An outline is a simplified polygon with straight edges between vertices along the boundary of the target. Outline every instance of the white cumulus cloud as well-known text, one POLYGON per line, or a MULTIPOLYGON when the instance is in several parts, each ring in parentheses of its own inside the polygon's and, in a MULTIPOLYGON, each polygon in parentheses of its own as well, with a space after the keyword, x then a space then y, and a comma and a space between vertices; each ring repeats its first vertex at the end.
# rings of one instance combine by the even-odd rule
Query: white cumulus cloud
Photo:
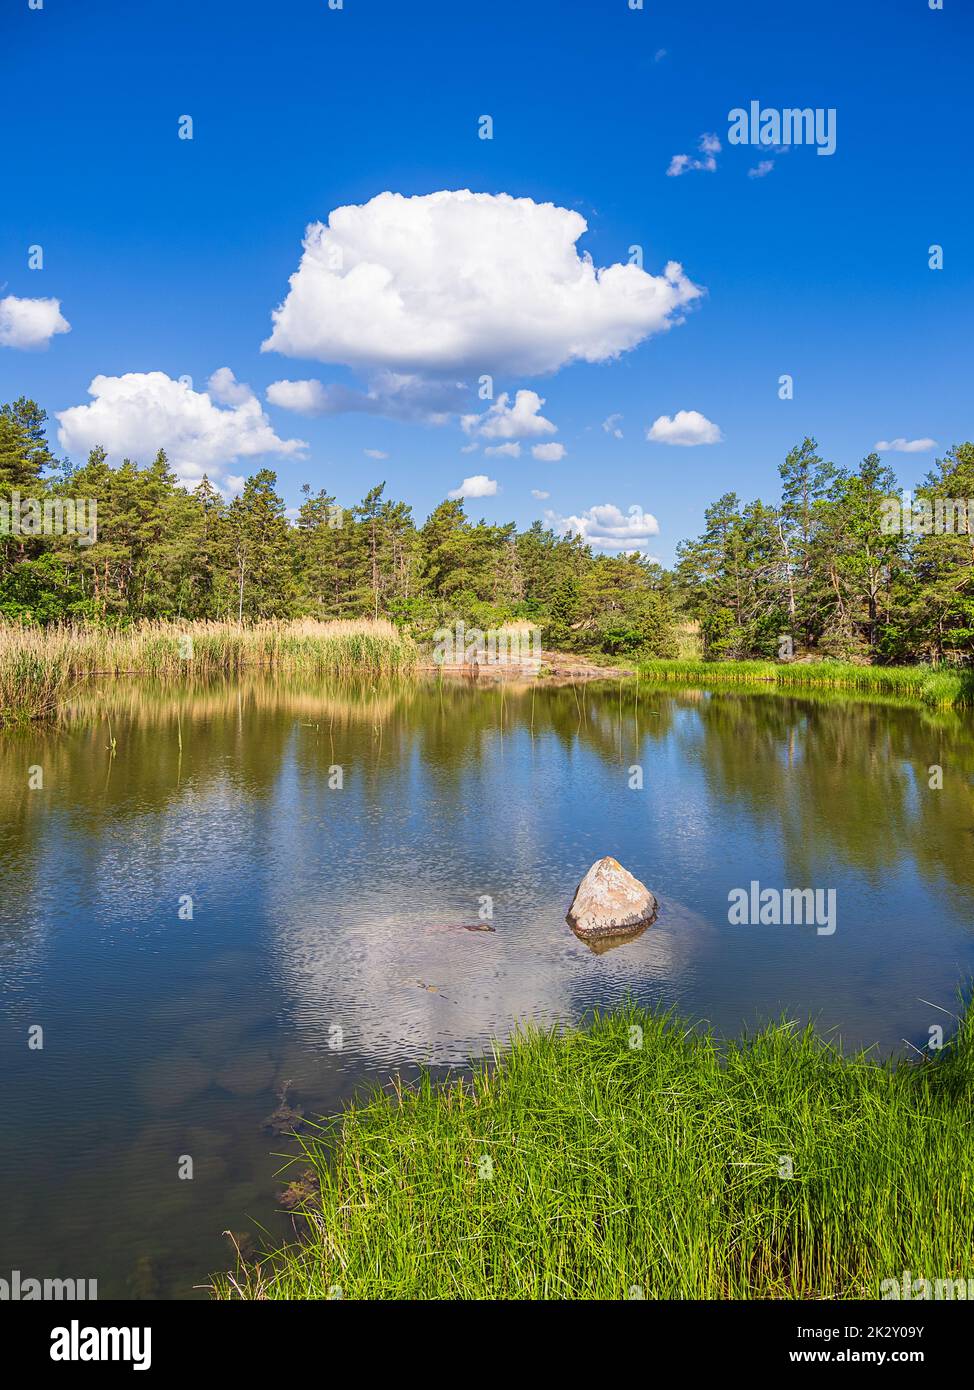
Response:
POLYGON ((340 207, 306 229, 301 260, 284 301, 273 313, 273 331, 261 347, 291 356, 344 364, 369 374, 379 369, 436 376, 456 371, 546 374, 574 361, 606 362, 681 320, 683 309, 703 293, 672 260, 657 277, 630 263, 599 268, 575 247, 588 225, 577 211, 507 195, 445 190, 413 197, 385 191, 364 204, 340 207))
POLYGON ((482 474, 464 479, 458 488, 450 491, 448 495, 450 499, 487 497, 496 495, 498 487, 497 482, 482 474))
POLYGON ((61 303, 57 298, 20 298, 10 295, 0 299, 0 346, 29 350, 46 349, 54 335, 69 332, 71 327, 60 311, 61 303))
POLYGON ((610 414, 603 422, 602 425, 602 430, 619 439, 623 438, 623 433, 620 427, 620 423, 623 417, 620 413, 610 414))
POLYGON ((485 447, 484 451, 485 455, 519 458, 521 453, 521 447, 520 443, 514 442, 509 442, 502 445, 485 447))
POLYGON ((534 499, 543 500, 550 498, 550 492, 538 489, 531 489, 531 495, 534 499))
POLYGON ((544 516, 560 536, 572 533, 580 535, 595 548, 616 552, 644 550, 649 537, 657 535, 659 531, 657 519, 637 504, 630 506, 625 514, 614 504, 607 503, 591 507, 579 515, 563 517, 547 510, 544 516))
POLYGON ((876 452, 898 452, 909 453, 926 452, 937 447, 936 441, 930 438, 921 438, 910 440, 900 437, 889 441, 878 441, 875 446, 876 452))
POLYGON ((647 439, 653 442, 689 447, 699 445, 715 444, 721 442, 723 437, 719 427, 696 410, 679 411, 672 417, 664 415, 658 417, 647 431, 647 439))
MULTIPOLYGON (((227 409, 216 405, 208 392, 200 392, 160 371, 94 377, 88 389, 93 401, 57 412, 59 445, 68 453, 78 457, 100 444, 113 462, 127 456, 145 463, 164 447, 174 471, 186 482, 198 480, 205 471, 219 481, 225 466, 236 460, 266 454, 294 455, 307 448, 303 440, 279 438, 252 392, 227 409)), ((231 373, 225 377, 222 370, 214 375, 223 391, 240 386, 231 373)))
POLYGON ((389 457, 388 453, 382 450, 366 448, 363 452, 366 456, 376 460, 384 460, 389 457))
POLYGON ((562 444, 554 442, 536 445, 532 447, 532 454, 535 459, 544 462, 557 462, 565 457, 565 449, 562 444))
POLYGON ((539 413, 545 401, 533 390, 522 389, 517 391, 512 405, 508 405, 509 395, 504 391, 484 414, 468 414, 461 417, 461 425, 465 432, 492 439, 509 439, 538 436, 557 432, 557 426, 539 413))

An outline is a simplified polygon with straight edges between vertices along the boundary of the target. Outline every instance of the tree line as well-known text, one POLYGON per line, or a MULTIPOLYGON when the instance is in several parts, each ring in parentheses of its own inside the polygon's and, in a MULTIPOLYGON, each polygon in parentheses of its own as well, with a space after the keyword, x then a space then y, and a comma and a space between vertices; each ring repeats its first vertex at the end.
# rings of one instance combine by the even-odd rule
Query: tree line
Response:
POLYGON ((254 619, 388 617, 421 638, 458 620, 486 631, 514 619, 538 624, 548 643, 611 652, 672 653, 671 579, 660 566, 641 556, 599 556, 577 535, 562 537, 537 522, 525 531, 468 517, 462 500, 446 499, 420 524, 406 503, 389 498, 382 482, 353 505, 339 504, 335 496, 305 484, 295 519, 290 519, 273 470, 262 468, 247 479, 241 493, 228 501, 206 476, 190 491, 177 480, 162 449, 146 467, 128 459, 110 467, 104 448, 94 448, 81 466, 54 457, 46 439, 46 413, 24 397, 0 408, 0 498, 97 498, 97 538, 89 545, 70 535, 0 535, 0 618, 40 623, 79 620, 125 623, 146 619, 254 619))
POLYGON ((685 631, 698 627, 704 656, 745 658, 807 653, 887 662, 970 659, 974 634, 974 516, 955 501, 974 497, 974 443, 956 446, 917 484, 911 505, 918 513, 954 516, 952 529, 890 525, 890 499, 900 497, 895 473, 872 452, 852 471, 823 460, 809 437, 780 464, 780 500, 742 502, 728 491, 706 510, 703 534, 680 544, 672 571, 640 555, 597 554, 580 534, 558 535, 538 521, 526 529, 469 518, 462 500, 446 499, 421 523, 379 483, 351 506, 305 483, 295 519, 289 517, 272 469, 258 469, 230 501, 205 477, 190 491, 177 480, 162 449, 145 467, 127 458, 116 468, 97 447, 80 466, 54 456, 48 443, 46 413, 23 396, 0 408, 0 503, 20 497, 97 499, 97 540, 83 545, 70 535, 0 534, 0 618, 44 624, 74 620, 126 623, 143 620, 387 617, 422 637, 459 619, 485 630, 517 619, 539 624, 548 645, 618 654, 666 657, 685 650, 685 631))
POLYGON ((759 499, 742 505, 736 493, 727 492, 706 510, 704 534, 679 546, 674 578, 684 609, 699 621, 706 655, 717 657, 773 657, 802 651, 845 659, 895 663, 921 660, 969 662, 974 636, 974 446, 970 441, 951 449, 904 499, 893 470, 873 451, 851 470, 821 459, 815 439, 807 438, 780 464, 781 500, 771 505, 759 499))

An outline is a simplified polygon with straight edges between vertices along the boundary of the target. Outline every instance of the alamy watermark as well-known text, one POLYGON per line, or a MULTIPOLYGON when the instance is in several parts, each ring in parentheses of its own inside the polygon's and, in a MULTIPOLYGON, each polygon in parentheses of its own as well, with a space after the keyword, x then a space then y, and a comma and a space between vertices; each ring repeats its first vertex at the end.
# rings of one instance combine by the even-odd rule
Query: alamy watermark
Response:
POLYGON ((133 1371, 149 1370, 151 1366, 151 1327, 82 1326, 78 1319, 73 1319, 68 1325, 53 1328, 51 1332, 50 1360, 66 1362, 131 1362, 133 1371))
POLYGON ((46 498, 23 497, 15 488, 9 498, 0 498, 0 536, 26 537, 67 535, 75 537, 79 545, 90 546, 97 540, 97 501, 93 498, 46 498))
POLYGON ((436 665, 457 666, 476 664, 489 666, 514 665, 536 672, 542 664, 542 640, 540 628, 531 625, 506 627, 484 630, 468 627, 459 619, 452 628, 440 628, 433 633, 433 660, 436 665))
POLYGON ((971 535, 974 531, 974 498, 948 498, 942 497, 913 499, 911 492, 904 490, 902 498, 890 497, 881 502, 881 530, 883 534, 924 535, 971 535))
POLYGON ((880 1298, 884 1300, 901 1300, 974 1301, 974 1278, 937 1278, 932 1280, 921 1276, 915 1276, 906 1269, 899 1278, 883 1279, 880 1286, 880 1298))
POLYGON ((97 1279, 53 1278, 24 1277, 20 1270, 11 1270, 9 1278, 0 1277, 0 1301, 97 1301, 97 1279))
POLYGON ((802 144, 816 146, 818 155, 833 155, 836 148, 836 108, 762 108, 760 101, 752 100, 747 108, 734 108, 728 114, 728 143, 734 145, 746 145, 782 148, 802 144))
POLYGON ((761 887, 759 881, 752 880, 747 888, 732 888, 728 893, 728 922, 733 925, 814 925, 819 936, 830 936, 835 933, 837 922, 837 894, 835 889, 787 888, 761 887))

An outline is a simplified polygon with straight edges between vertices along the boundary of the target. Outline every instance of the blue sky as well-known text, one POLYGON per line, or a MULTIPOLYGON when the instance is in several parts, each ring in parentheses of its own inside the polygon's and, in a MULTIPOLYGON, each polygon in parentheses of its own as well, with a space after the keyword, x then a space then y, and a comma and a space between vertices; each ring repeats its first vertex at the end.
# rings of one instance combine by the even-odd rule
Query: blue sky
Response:
MULTIPOLYGON (((191 379, 195 393, 223 366, 252 388, 273 438, 307 440, 308 450, 216 459, 210 471, 227 482, 268 463, 292 505, 304 480, 352 503, 381 478, 422 517, 465 477, 486 474, 498 492, 467 502, 470 514, 496 520, 588 517, 593 506, 640 507, 658 519, 659 534, 640 538, 648 552, 670 562, 677 540, 699 530, 704 507, 724 490, 775 497, 779 459, 808 432, 835 461, 852 465, 879 440, 936 440, 937 449, 885 455, 909 484, 952 444, 971 437, 971 61, 974 18, 961 0, 930 11, 927 0, 727 4, 656 0, 633 12, 625 0, 471 4, 347 0, 338 12, 321 0, 276 4, 44 0, 42 11, 4 0, 0 114, 4 136, 4 214, 0 228, 0 297, 55 298, 70 327, 41 350, 0 346, 0 399, 28 393, 53 414, 88 404, 91 379, 152 372, 191 379), (570 361, 543 375, 523 369, 510 342, 489 353, 496 393, 536 390, 555 433, 521 439, 521 457, 485 456, 486 439, 459 426, 353 412, 300 415, 265 400, 270 382, 310 379, 367 391, 372 371, 401 369, 394 356, 371 367, 260 350, 299 263, 305 226, 387 191, 410 196, 457 189, 527 198, 581 214, 589 226, 576 245, 601 268, 627 262, 631 245, 643 247, 643 271, 656 278, 673 259, 705 294, 686 307, 684 320, 603 361, 570 361), (780 154, 728 144, 728 111, 758 99, 765 108, 835 108, 837 152, 824 158, 805 145, 780 154), (679 411, 697 411, 720 430, 721 442, 688 447, 647 441, 647 426, 679 411), (698 144, 706 132, 720 139, 715 168, 667 175, 675 154, 706 162, 698 144), (563 445, 559 462, 533 458, 538 441, 563 445), (928 268, 928 246, 944 246, 944 270, 928 268), (778 378, 793 375, 794 400, 779 400, 778 378), (43 246, 44 269, 28 270, 30 245, 43 246), (193 116, 193 140, 178 139, 178 119, 193 116), (493 140, 478 138, 481 115, 493 117, 493 140), (775 165, 763 178, 748 173, 770 155, 775 165), (614 415, 623 438, 601 428, 614 415)), ((477 384, 469 359, 441 378, 477 384)))

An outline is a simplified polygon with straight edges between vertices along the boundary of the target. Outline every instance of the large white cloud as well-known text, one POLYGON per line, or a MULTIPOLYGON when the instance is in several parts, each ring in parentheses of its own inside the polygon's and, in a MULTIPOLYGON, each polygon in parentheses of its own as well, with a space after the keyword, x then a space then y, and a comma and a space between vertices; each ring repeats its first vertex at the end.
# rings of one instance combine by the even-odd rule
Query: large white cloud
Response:
POLYGON ((647 439, 654 442, 687 447, 720 443, 723 437, 720 428, 699 412, 691 409, 691 411, 679 411, 672 417, 664 415, 658 417, 647 431, 647 439))
POLYGON ((593 547, 610 551, 624 551, 643 550, 649 538, 658 534, 659 528, 657 519, 637 504, 630 506, 625 514, 614 504, 607 503, 590 507, 581 514, 563 517, 551 511, 545 512, 545 517, 556 532, 562 535, 572 533, 580 535, 593 547))
POLYGON ((461 425, 465 432, 492 439, 513 439, 527 437, 536 437, 557 432, 557 426, 539 413, 545 402, 535 391, 522 389, 517 391, 513 405, 508 405, 509 397, 507 392, 502 393, 484 414, 465 414, 461 419, 461 425))
POLYGON ((603 362, 680 321, 682 310, 703 293, 672 260, 657 277, 630 263, 597 268, 588 254, 579 255, 575 244, 588 227, 579 212, 508 195, 446 190, 412 198, 386 191, 365 204, 342 207, 307 227, 302 258, 284 302, 273 314, 274 330, 262 346, 286 355, 344 364, 369 373, 381 369, 435 375, 453 372, 546 374, 574 361, 603 362))
POLYGON ((54 335, 69 332, 71 327, 60 311, 60 300, 53 298, 20 298, 11 295, 0 299, 0 346, 29 350, 46 349, 54 335))
POLYGON ((237 403, 224 409, 215 404, 209 392, 197 392, 188 384, 159 371, 95 377, 88 388, 93 402, 57 412, 59 444, 66 452, 80 458, 97 445, 104 447, 113 462, 127 456, 145 463, 164 447, 173 468, 184 481, 192 482, 207 472, 215 479, 221 478, 224 466, 236 460, 265 454, 296 455, 308 446, 299 439, 279 439, 256 397, 236 380, 229 369, 221 369, 210 378, 212 390, 225 399, 234 398, 237 403))

